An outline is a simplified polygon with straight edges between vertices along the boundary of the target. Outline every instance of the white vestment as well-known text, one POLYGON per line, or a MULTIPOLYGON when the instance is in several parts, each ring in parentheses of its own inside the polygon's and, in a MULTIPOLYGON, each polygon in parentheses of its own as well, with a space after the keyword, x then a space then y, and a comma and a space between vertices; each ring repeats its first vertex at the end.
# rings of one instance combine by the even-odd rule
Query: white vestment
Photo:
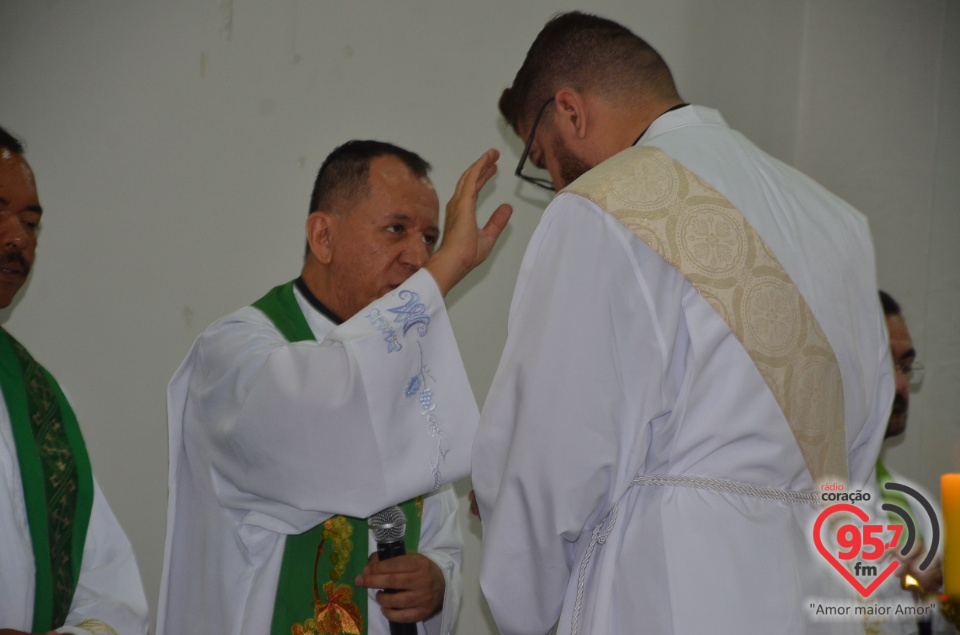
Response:
MULTIPOLYGON (((481 585, 501 632, 508 634, 546 633, 559 620, 559 633, 606 634, 679 634, 807 633, 858 628, 858 622, 817 622, 810 618, 808 597, 848 592, 812 546, 812 524, 818 510, 811 506, 675 486, 630 486, 635 475, 684 475, 737 481, 780 490, 811 491, 814 485, 786 419, 756 367, 725 321, 682 275, 613 216, 581 196, 562 192, 551 202, 527 248, 511 307, 507 345, 483 410, 473 453, 473 481, 483 521, 481 585), (599 533, 606 536, 584 562, 594 529, 617 506, 599 533)), ((693 106, 666 113, 653 123, 638 143, 657 147, 710 184, 737 207, 783 265, 821 325, 837 357, 843 381, 850 488, 870 483, 893 396, 892 368, 878 301, 871 239, 865 217, 803 175, 760 151, 712 110, 693 106)))
MULTIPOLYGON (((120 635, 146 634, 148 629, 148 609, 138 568, 131 545, 110 508, 98 484, 94 480, 94 498, 82 558, 80 575, 66 623, 58 632, 86 635, 95 632, 76 626, 91 619, 108 625, 120 635)), ((0 397, 0 545, 0 629, 9 628, 30 632, 33 621, 36 570, 18 457, 6 403, 0 397)))
MULTIPOLYGON (((168 530, 158 621, 159 634, 207 633, 264 635, 269 633, 286 536, 303 533, 335 514, 364 518, 384 508, 425 493, 419 551, 438 564, 446 580, 443 611, 420 626, 421 633, 447 634, 459 609, 461 540, 455 495, 442 486, 469 474, 471 445, 479 413, 440 292, 425 269, 339 326, 318 311, 296 290, 295 297, 317 341, 289 343, 261 311, 248 306, 216 322, 199 337, 169 386, 170 466, 168 530)), ((369 633, 388 633, 388 627, 370 590, 368 604, 369 633)))

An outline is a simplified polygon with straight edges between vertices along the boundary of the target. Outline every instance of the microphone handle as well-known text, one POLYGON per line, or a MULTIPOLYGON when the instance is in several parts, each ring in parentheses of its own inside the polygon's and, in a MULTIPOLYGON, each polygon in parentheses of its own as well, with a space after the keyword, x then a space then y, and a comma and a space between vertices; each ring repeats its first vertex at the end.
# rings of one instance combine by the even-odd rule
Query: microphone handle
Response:
MULTIPOLYGON (((395 542, 383 543, 377 542, 377 551, 381 560, 383 560, 402 555, 406 553, 404 541, 400 540, 395 542)), ((417 627, 415 623, 398 623, 393 621, 389 621, 390 635, 417 635, 418 631, 417 627)), ((397 590, 384 589, 384 593, 395 593, 397 590)))
POLYGON ((406 551, 403 539, 392 542, 377 542, 377 550, 380 560, 384 560, 398 556, 405 555, 406 551))
POLYGON ((417 635, 418 631, 416 623, 400 623, 389 621, 390 633, 392 635, 417 635))

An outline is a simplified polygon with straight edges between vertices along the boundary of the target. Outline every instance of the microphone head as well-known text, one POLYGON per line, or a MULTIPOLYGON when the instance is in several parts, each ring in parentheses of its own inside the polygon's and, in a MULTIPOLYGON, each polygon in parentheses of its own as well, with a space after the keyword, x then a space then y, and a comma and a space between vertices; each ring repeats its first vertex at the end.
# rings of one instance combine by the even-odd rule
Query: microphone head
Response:
POLYGON ((377 543, 390 543, 399 541, 404 538, 406 529, 406 519, 404 514, 399 506, 392 506, 374 514, 368 519, 368 523, 371 530, 377 543))

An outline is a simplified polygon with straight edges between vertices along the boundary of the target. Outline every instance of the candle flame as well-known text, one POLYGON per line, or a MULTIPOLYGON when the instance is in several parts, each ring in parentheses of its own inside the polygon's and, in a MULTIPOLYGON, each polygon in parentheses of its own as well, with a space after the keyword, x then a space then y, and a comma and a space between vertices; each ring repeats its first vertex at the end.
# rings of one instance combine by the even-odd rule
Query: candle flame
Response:
POLYGON ((901 588, 904 590, 915 590, 921 593, 925 592, 922 587, 916 578, 909 574, 905 574, 901 580, 901 588))

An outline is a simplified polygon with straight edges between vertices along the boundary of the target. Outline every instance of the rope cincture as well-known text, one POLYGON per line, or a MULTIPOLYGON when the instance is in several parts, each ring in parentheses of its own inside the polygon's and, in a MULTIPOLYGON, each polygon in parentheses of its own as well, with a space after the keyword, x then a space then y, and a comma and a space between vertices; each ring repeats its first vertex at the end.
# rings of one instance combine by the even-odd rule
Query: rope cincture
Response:
MULTIPOLYGON (((783 490, 758 486, 737 481, 688 475, 663 474, 643 475, 638 474, 631 482, 630 487, 638 485, 684 487, 711 491, 731 493, 740 496, 780 501, 790 503, 798 503, 821 507, 822 503, 819 493, 815 491, 801 491, 783 490)), ((587 566, 598 544, 603 545, 611 532, 617 519, 619 507, 617 502, 610 511, 595 527, 579 569, 576 600, 571 619, 571 635, 577 635, 587 566)))
POLYGON ((782 502, 799 503, 822 506, 820 495, 815 491, 801 491, 783 490, 758 486, 752 484, 729 480, 688 475, 657 474, 640 476, 639 474, 632 480, 631 485, 645 485, 687 487, 706 490, 730 493, 742 496, 757 498, 777 500, 782 502))

